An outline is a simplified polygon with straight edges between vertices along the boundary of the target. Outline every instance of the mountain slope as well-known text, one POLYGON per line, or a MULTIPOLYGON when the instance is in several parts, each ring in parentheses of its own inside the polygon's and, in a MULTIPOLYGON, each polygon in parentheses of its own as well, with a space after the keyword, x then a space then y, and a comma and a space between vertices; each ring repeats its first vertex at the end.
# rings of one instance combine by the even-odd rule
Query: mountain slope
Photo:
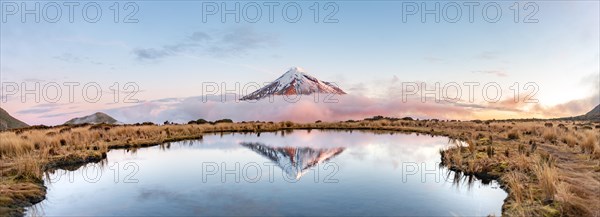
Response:
POLYGON ((592 110, 584 115, 585 116, 593 117, 594 116, 600 116, 600 104, 598 105, 592 110))
POLYGON ((318 79, 308 74, 300 67, 293 67, 274 81, 262 88, 241 98, 241 100, 256 100, 271 96, 272 95, 306 95, 316 93, 347 94, 344 91, 328 82, 318 80, 318 79))
POLYGON ((91 124, 105 123, 110 124, 114 124, 118 123, 118 121, 110 116, 106 114, 101 112, 98 112, 91 115, 86 116, 82 117, 74 118, 64 123, 67 125, 80 124, 88 123, 91 124))
POLYGON ((583 115, 576 116, 572 117, 558 118, 560 120, 584 120, 591 121, 600 122, 600 104, 599 104, 589 112, 583 115))
POLYGON ((7 112, 4 109, 0 108, 0 130, 5 130, 9 129, 18 128, 28 127, 29 125, 13 117, 7 112))
POLYGON ((600 121, 600 104, 593 109, 589 112, 584 115, 580 116, 581 117, 584 119, 589 120, 595 120, 600 121))

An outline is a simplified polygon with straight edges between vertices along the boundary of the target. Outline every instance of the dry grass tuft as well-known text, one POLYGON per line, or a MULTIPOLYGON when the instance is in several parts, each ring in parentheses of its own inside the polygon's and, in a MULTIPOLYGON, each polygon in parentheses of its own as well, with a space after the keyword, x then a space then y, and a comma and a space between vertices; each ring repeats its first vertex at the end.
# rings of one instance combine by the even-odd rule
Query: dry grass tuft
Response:
POLYGON ((520 205, 525 199, 525 189, 522 183, 526 180, 526 176, 522 173, 521 172, 511 171, 506 174, 503 179, 509 190, 510 197, 512 197, 517 205, 520 205))
POLYGON ((582 151, 589 154, 594 158, 596 159, 600 158, 600 145, 599 140, 600 142, 600 136, 597 132, 595 135, 592 131, 588 131, 584 133, 584 135, 581 144, 582 151))
POLYGON ((0 141, 2 141, 2 145, 0 147, 0 159, 10 156, 23 155, 27 154, 34 149, 34 144, 26 141, 22 136, 17 136, 15 133, 9 132, 5 133, 0 133, 0 141))
POLYGON ((558 182, 558 176, 557 172, 555 168, 550 166, 545 163, 541 163, 533 167, 533 171, 538 180, 539 185, 541 189, 545 196, 545 201, 553 201, 557 190, 556 185, 558 182))
POLYGON ((475 155, 476 153, 476 151, 477 143, 472 140, 470 140, 466 143, 468 144, 468 149, 471 155, 475 155))
POLYGON ((565 182, 559 182, 556 187, 556 199, 560 204, 560 209, 562 213, 569 213, 575 216, 593 216, 594 211, 590 208, 589 201, 577 196, 574 192, 576 192, 573 186, 565 182))
POLYGON ((542 137, 547 141, 553 144, 555 144, 558 137, 557 134, 556 130, 553 128, 547 128, 543 130, 542 137))
POLYGON ((519 131, 517 130, 513 130, 508 134, 507 138, 510 140, 516 140, 520 138, 519 133, 519 131))
POLYGON ((562 136, 561 137, 561 141, 566 144, 571 148, 578 144, 576 135, 572 134, 566 134, 562 136))

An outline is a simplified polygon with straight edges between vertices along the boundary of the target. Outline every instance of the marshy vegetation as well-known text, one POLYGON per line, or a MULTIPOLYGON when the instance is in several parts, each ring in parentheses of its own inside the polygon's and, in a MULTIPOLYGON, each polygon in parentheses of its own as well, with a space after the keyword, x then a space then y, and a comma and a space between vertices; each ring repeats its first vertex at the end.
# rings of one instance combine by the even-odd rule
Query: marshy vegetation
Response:
POLYGON ((496 122, 471 126, 474 131, 458 135, 465 140, 467 145, 457 146, 441 151, 444 164, 454 170, 486 179, 498 179, 509 194, 503 207, 503 214, 511 216, 594 216, 600 211, 600 162, 600 131, 596 129, 591 129, 592 123, 576 122, 552 122, 496 122))
POLYGON ((173 124, 157 125, 150 123, 130 125, 87 125, 39 127, 0 132, 0 169, 2 176, 0 183, 0 215, 22 215, 24 207, 43 200, 46 191, 43 181, 43 172, 67 166, 75 166, 102 160, 109 149, 142 147, 161 144, 165 142, 201 138, 205 133, 226 132, 264 132, 291 129, 326 129, 392 131, 411 132, 445 136, 463 142, 440 151, 443 164, 453 170, 485 179, 497 179, 509 194, 503 206, 503 215, 541 215, 554 216, 567 215, 592 216, 600 210, 600 202, 598 198, 600 187, 600 132, 592 123, 577 121, 471 121, 467 122, 431 120, 419 120, 377 117, 364 120, 337 122, 296 123, 290 122, 249 122, 235 123, 227 119, 211 122, 199 119, 184 125, 173 124))

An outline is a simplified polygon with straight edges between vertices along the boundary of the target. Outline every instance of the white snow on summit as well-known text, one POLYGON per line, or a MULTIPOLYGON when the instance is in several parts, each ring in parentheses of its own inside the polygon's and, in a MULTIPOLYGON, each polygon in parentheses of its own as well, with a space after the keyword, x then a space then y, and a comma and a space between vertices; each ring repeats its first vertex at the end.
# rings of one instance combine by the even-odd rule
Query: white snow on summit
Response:
POLYGON ((344 91, 330 83, 329 82, 321 81, 311 75, 307 74, 305 70, 299 67, 292 67, 285 73, 274 81, 262 88, 261 88, 256 91, 241 98, 241 100, 255 100, 267 97, 271 95, 306 95, 314 93, 346 94, 344 91))

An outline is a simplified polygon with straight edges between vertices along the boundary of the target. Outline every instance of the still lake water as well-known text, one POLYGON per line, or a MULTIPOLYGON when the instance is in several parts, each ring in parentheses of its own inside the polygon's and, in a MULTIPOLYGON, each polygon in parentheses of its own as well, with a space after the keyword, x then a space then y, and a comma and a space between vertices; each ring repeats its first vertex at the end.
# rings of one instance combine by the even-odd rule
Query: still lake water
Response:
POLYGON ((271 216, 289 215, 318 216, 361 216, 366 215, 389 216, 409 215, 436 216, 470 216, 501 215, 501 206, 507 194, 494 182, 485 184, 480 181, 459 176, 438 165, 440 160, 439 149, 450 145, 448 138, 413 134, 376 134, 364 131, 345 131, 296 130, 284 132, 253 134, 223 134, 205 135, 202 140, 175 142, 162 145, 134 150, 110 150, 105 161, 84 166, 72 171, 58 170, 46 177, 47 199, 28 209, 28 215, 66 216, 142 216, 163 215, 174 216, 191 215, 230 216, 234 215, 271 216))

